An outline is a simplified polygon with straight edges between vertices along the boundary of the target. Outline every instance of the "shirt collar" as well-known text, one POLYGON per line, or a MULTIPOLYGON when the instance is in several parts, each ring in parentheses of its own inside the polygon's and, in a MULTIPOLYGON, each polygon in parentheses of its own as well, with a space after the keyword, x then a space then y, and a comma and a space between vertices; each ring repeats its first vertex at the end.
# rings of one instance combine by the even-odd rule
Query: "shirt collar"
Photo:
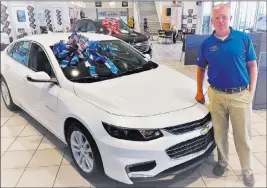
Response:
MULTIPOLYGON (((232 27, 228 27, 230 28, 230 33, 226 39, 224 40, 233 39, 234 39, 234 31, 232 27)), ((215 31, 216 33, 215 29, 212 34, 215 39, 219 40, 221 39, 218 39, 215 35, 215 31)))

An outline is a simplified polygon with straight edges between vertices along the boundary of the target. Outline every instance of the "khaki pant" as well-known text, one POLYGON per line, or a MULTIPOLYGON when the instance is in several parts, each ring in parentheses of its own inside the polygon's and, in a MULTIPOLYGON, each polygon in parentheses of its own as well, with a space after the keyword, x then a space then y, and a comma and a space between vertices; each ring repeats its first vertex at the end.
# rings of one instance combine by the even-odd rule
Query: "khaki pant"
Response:
POLYGON ((208 89, 208 94, 210 103, 209 105, 209 109, 211 113, 214 130, 214 136, 218 151, 218 161, 220 165, 225 166, 228 164, 229 156, 228 129, 229 131, 229 116, 231 121, 233 131, 233 135, 236 148, 239 158, 242 169, 244 174, 249 175, 252 173, 252 160, 251 127, 252 103, 253 97, 251 93, 247 89, 239 93, 229 94, 215 90, 210 87, 208 89))

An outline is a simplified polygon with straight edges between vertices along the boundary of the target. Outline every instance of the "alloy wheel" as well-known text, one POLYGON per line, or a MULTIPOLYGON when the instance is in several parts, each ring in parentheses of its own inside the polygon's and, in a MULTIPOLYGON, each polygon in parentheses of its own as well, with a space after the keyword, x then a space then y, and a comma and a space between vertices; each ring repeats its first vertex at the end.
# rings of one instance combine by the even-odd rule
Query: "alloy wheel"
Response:
POLYGON ((3 99, 7 106, 10 105, 10 97, 8 89, 6 83, 3 81, 1 81, 1 90, 3 99))
POLYGON ((84 135, 79 131, 73 131, 71 135, 71 140, 70 138, 71 144, 70 142, 72 152, 74 157, 76 161, 79 166, 83 171, 88 173, 92 171, 94 167, 94 159, 92 150, 90 145, 88 141, 84 135))

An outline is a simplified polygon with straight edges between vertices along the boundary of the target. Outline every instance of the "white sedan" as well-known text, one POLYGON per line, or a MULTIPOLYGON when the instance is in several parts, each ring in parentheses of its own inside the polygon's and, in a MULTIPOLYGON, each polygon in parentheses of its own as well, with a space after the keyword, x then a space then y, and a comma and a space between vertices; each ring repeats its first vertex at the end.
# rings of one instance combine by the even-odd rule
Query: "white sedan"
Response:
POLYGON ((55 34, 37 35, 19 39, 10 44, 1 54, 1 86, 3 101, 10 110, 20 107, 43 125, 61 140, 68 145, 75 165, 81 174, 88 177, 98 175, 99 171, 104 171, 106 175, 118 181, 132 185, 135 181, 157 179, 174 172, 180 172, 199 163, 214 150, 215 146, 210 115, 207 106, 197 103, 194 98, 196 82, 182 74, 163 65, 156 64, 129 45, 119 39, 109 36, 90 33, 82 33, 92 41, 99 41, 99 45, 110 46, 116 51, 101 51, 97 53, 108 58, 116 68, 116 75, 104 62, 92 60, 82 61, 74 66, 61 66, 61 61, 53 52, 53 46, 61 40, 68 40, 69 34, 55 34), (91 76, 90 71, 90 65, 94 65, 94 72, 98 76, 91 76))

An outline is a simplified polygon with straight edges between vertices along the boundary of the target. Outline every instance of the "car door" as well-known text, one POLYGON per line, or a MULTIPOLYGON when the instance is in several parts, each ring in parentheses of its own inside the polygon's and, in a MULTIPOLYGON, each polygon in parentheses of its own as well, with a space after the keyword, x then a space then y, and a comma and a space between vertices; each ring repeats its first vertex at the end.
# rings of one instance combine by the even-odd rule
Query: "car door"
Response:
POLYGON ((15 103, 19 105, 20 106, 24 107, 25 103, 24 86, 24 80, 25 76, 29 73, 28 64, 29 51, 30 47, 30 42, 28 41, 18 41, 13 44, 7 51, 7 52, 4 65, 2 68, 5 70, 2 70, 5 79, 9 88, 12 97, 15 103))
POLYGON ((58 120, 58 115, 57 108, 58 110, 57 102, 59 93, 61 88, 57 82, 57 77, 56 79, 55 73, 51 65, 50 59, 48 58, 47 54, 44 49, 41 45, 33 42, 31 46, 30 52, 29 57, 30 55, 28 66, 32 73, 36 72, 40 72, 42 71, 47 73, 55 82, 34 82, 25 78, 25 93, 27 96, 27 108, 32 110, 28 113, 36 114, 35 118, 41 122, 48 128, 53 131, 55 131, 54 123, 55 125, 58 120))

